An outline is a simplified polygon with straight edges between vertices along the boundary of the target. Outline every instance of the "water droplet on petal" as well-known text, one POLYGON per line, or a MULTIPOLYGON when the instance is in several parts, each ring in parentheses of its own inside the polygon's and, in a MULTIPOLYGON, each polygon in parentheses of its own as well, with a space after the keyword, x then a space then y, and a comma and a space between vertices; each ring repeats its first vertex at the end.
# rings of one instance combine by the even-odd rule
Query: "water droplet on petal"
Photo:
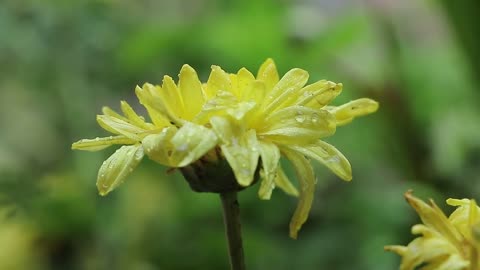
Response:
POLYGON ((339 163, 340 161, 340 157, 336 155, 334 156, 333 156, 327 159, 326 161, 330 163, 339 163))
POLYGON ((318 122, 319 120, 319 115, 316 113, 312 113, 311 118, 312 123, 314 123, 314 124, 318 122))
POLYGON ((94 139, 96 140, 94 141, 99 141, 101 139, 98 137, 94 139))
POLYGON ((296 117, 295 115, 295 120, 299 123, 303 123, 305 120, 305 116, 302 111, 298 111, 296 117))
POLYGON ((189 146, 187 143, 185 143, 181 145, 176 148, 176 150, 182 152, 188 150, 189 146))

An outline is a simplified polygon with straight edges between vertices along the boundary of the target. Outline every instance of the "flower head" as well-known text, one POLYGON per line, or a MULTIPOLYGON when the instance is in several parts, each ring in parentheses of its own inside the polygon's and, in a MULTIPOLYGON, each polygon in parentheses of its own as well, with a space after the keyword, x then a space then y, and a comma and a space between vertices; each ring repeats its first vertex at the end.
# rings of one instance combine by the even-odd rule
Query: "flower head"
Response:
POLYGON ((324 80, 306 85, 309 76, 308 72, 296 68, 289 71, 280 79, 274 61, 268 58, 261 66, 256 76, 244 68, 233 74, 227 73, 217 66, 213 66, 207 82, 202 84, 192 68, 186 64, 180 72, 178 84, 166 75, 161 86, 147 84, 136 89, 137 96, 148 112, 151 122, 137 115, 125 101, 121 103, 123 116, 107 108, 103 108, 103 114, 97 117, 100 126, 117 136, 80 141, 73 144, 72 149, 89 150, 99 150, 114 144, 124 145, 105 162, 100 169, 97 185, 101 194, 106 194, 118 186, 146 154, 151 159, 166 166, 184 168, 206 160, 215 164, 218 159, 227 161, 239 187, 247 187, 254 183, 259 168, 261 181, 258 195, 262 199, 269 199, 276 185, 289 194, 299 196, 299 202, 290 225, 290 236, 296 238, 299 229, 306 220, 312 204, 316 180, 309 159, 317 160, 343 179, 349 181, 352 177, 350 164, 343 154, 322 139, 334 134, 337 127, 349 123, 356 117, 375 112, 379 104, 371 99, 362 98, 337 107, 328 104, 342 91, 342 84, 324 80), (280 156, 287 158, 296 170, 300 191, 290 182, 280 165, 280 156))
POLYGON ((448 199, 447 204, 458 207, 448 218, 436 204, 431 200, 429 205, 412 195, 410 190, 405 195, 408 203, 413 207, 420 217, 423 224, 417 224, 412 227, 412 233, 421 235, 406 246, 386 246, 385 250, 392 251, 402 256, 401 270, 411 270, 416 269, 420 264, 425 266, 421 269, 444 270, 477 270, 479 265, 480 239, 480 209, 474 200, 464 199, 448 199))

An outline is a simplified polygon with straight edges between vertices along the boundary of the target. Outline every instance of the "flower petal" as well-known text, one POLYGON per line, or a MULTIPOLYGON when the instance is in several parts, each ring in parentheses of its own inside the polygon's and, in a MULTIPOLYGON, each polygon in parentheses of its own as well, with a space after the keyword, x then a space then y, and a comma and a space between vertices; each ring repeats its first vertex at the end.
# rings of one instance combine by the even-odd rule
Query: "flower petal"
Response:
POLYGON ((333 172, 338 176, 344 180, 349 181, 352 179, 352 173, 351 166, 349 162, 344 155, 333 146, 323 141, 319 140, 314 143, 306 145, 296 146, 287 146, 290 148, 308 157, 316 160, 329 168, 333 172))
POLYGON ((230 76, 223 70, 218 66, 212 64, 211 68, 212 70, 208 79, 205 91, 206 98, 207 100, 215 96, 216 94, 219 90, 226 91, 231 91, 232 85, 230 78, 230 76))
POLYGON ((434 229, 446 238, 448 241, 461 250, 462 241, 462 237, 455 227, 450 223, 445 215, 441 209, 431 200, 429 205, 414 196, 410 190, 405 195, 407 202, 413 207, 420 217, 422 221, 425 225, 434 229))
POLYGON ((131 123, 144 129, 152 129, 156 128, 154 126, 150 124, 145 122, 145 119, 137 114, 129 104, 125 101, 121 101, 121 109, 124 115, 126 116, 130 123, 131 123))
POLYGON ((275 110, 281 108, 282 103, 284 103, 290 97, 295 94, 307 83, 309 75, 307 71, 300 69, 296 68, 287 72, 277 84, 273 88, 268 94, 262 106, 265 114, 269 114, 275 110))
POLYGON ((299 196, 299 192, 297 188, 293 185, 281 167, 282 166, 278 166, 277 170, 277 174, 275 180, 275 186, 281 189, 286 193, 290 195, 295 197, 299 196))
POLYGON ((112 136, 100 138, 90 139, 83 139, 76 142, 72 144, 72 149, 76 150, 95 151, 101 150, 115 144, 134 144, 137 142, 136 141, 126 137, 122 135, 118 136, 112 136))
POLYGON ((197 160, 214 147, 217 143, 217 137, 213 131, 203 126, 188 122, 183 125, 173 137, 171 141, 173 148, 172 159, 174 167, 184 167, 197 160))
POLYGON ((171 118, 183 117, 184 113, 184 107, 183 98, 180 92, 180 90, 175 83, 172 78, 168 76, 164 76, 162 86, 162 90, 160 94, 162 97, 163 102, 168 112, 168 116, 175 116, 171 118))
POLYGON ((168 166, 172 166, 170 159, 171 154, 173 150, 173 148, 170 141, 177 131, 177 127, 171 126, 163 129, 160 133, 152 134, 145 137, 142 141, 142 145, 145 153, 150 159, 155 161, 163 165, 168 166))
POLYGON ((158 92, 158 88, 156 86, 146 83, 142 87, 136 86, 135 92, 139 101, 146 109, 151 119, 155 126, 159 128, 164 127, 170 125, 170 121, 165 117, 165 109, 163 105, 160 101, 161 99, 158 92))
POLYGON ((221 147, 222 152, 229 163, 234 173, 238 183, 243 186, 249 186, 253 181, 259 158, 258 144, 255 132, 253 129, 245 132, 238 126, 233 123, 226 118, 222 117, 213 117, 210 121, 215 132, 222 142, 221 147))
POLYGON ((144 154, 142 146, 138 143, 137 145, 123 146, 119 149, 104 162, 101 167, 98 174, 97 183, 97 187, 99 191, 100 195, 104 196, 113 190, 120 185, 129 174, 133 171, 143 158, 144 154))
POLYGON ((264 82, 266 87, 266 89, 268 92, 272 90, 275 85, 279 82, 279 77, 274 61, 270 58, 263 63, 259 69, 257 76, 257 79, 264 82))
POLYGON ((186 120, 191 120, 201 109, 203 105, 205 100, 202 89, 202 85, 198 77, 196 72, 193 68, 188 65, 184 65, 181 70, 179 76, 179 80, 178 85, 181 93, 185 108, 185 114, 184 116, 186 120))
POLYGON ((131 124, 125 121, 111 116, 105 115, 97 115, 97 121, 101 127, 110 132, 116 134, 123 135, 126 137, 136 141, 140 141, 140 134, 145 132, 145 130, 141 128, 131 124))
POLYGON ((295 169, 298 180, 300 184, 300 194, 298 204, 290 223, 290 235, 293 239, 297 239, 298 232, 306 221, 311 208, 314 196, 315 187, 316 181, 313 169, 308 160, 302 155, 292 151, 282 148, 282 152, 290 161, 295 169))
POLYGON ((203 107, 201 112, 193 119, 197 123, 203 124, 208 123, 209 119, 213 116, 222 116, 229 115, 235 119, 239 121, 243 119, 246 114, 255 107, 255 102, 238 102, 237 98, 230 92, 219 90, 215 97, 206 102, 203 107))
POLYGON ((263 177, 258 193, 260 199, 269 200, 272 192, 275 186, 275 179, 277 175, 277 169, 279 164, 280 156, 280 152, 278 148, 275 144, 267 142, 259 142, 259 147, 261 159, 262 163, 263 177))
POLYGON ((290 144, 296 144, 307 143, 320 138, 329 136, 335 133, 336 128, 335 119, 332 114, 325 110, 317 110, 300 106, 292 106, 275 112, 266 118, 263 123, 257 124, 258 128, 257 128, 259 136, 269 137, 269 139, 279 143, 290 144))
POLYGON ((350 123, 356 117, 363 116, 377 111, 379 104, 375 101, 371 99, 365 98, 354 100, 340 106, 336 107, 332 106, 327 108, 331 113, 335 115, 338 126, 344 125, 350 123))
POLYGON ((310 85, 305 87, 301 90, 301 94, 294 103, 297 105, 307 106, 313 108, 322 108, 328 104, 336 97, 341 93, 343 86, 341 83, 337 84, 330 81, 322 80, 310 85))

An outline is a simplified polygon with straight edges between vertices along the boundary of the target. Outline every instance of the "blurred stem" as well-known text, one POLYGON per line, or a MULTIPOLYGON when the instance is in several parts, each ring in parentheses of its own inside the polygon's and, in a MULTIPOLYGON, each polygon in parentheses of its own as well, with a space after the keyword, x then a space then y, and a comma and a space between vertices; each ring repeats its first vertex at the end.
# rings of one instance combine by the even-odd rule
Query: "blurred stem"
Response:
POLYGON ((225 226, 225 230, 228 243, 230 260, 231 268, 233 270, 245 270, 245 265, 241 231, 240 214, 239 204, 237 198, 237 192, 228 192, 220 193, 221 202, 222 202, 224 222, 225 226))

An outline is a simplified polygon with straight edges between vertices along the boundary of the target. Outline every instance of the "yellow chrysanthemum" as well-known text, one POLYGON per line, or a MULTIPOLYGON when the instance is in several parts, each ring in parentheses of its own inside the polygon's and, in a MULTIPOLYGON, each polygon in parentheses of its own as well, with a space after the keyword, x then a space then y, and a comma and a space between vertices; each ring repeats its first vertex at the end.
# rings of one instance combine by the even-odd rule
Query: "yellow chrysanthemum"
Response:
POLYGON ((101 167, 97 184, 101 194, 105 194, 116 188, 146 154, 149 158, 170 167, 186 167, 202 157, 208 160, 218 152, 229 164, 238 184, 243 187, 251 186, 255 179, 258 166, 262 180, 258 194, 261 199, 269 199, 275 185, 292 195, 299 195, 299 203, 290 225, 290 235, 295 239, 299 229, 306 220, 311 206, 316 182, 313 170, 307 158, 312 158, 325 165, 344 180, 352 180, 351 168, 347 159, 334 147, 320 139, 334 134, 337 126, 347 124, 356 117, 377 111, 378 103, 365 97, 337 107, 327 105, 342 91, 342 85, 324 80, 305 86, 309 73, 300 69, 292 69, 280 79, 273 60, 268 59, 260 68, 256 77, 243 67, 235 74, 229 74, 214 65, 207 82, 202 85, 193 69, 186 65, 180 71, 178 87, 170 77, 165 76, 162 87, 146 84, 141 88, 137 87, 136 94, 147 110, 153 123, 148 123, 134 112, 129 105, 122 101, 123 117, 107 108, 97 119, 100 125, 118 136, 88 140, 82 140, 73 144, 73 149, 98 150, 113 144, 129 144, 110 157, 101 167), (296 171, 300 187, 300 193, 288 179, 279 164, 281 155, 290 160, 296 171))
POLYGON ((431 200, 428 204, 413 196, 410 190, 405 195, 408 203, 413 207, 420 217, 423 223, 412 226, 412 233, 422 235, 405 246, 386 246, 385 250, 392 251, 402 256, 402 261, 400 266, 400 270, 413 270, 422 265, 422 269, 427 270, 478 270, 479 264, 479 244, 480 236, 479 232, 480 213, 480 209, 474 200, 464 199, 448 199, 447 204, 458 208, 447 218, 440 208, 431 200))

